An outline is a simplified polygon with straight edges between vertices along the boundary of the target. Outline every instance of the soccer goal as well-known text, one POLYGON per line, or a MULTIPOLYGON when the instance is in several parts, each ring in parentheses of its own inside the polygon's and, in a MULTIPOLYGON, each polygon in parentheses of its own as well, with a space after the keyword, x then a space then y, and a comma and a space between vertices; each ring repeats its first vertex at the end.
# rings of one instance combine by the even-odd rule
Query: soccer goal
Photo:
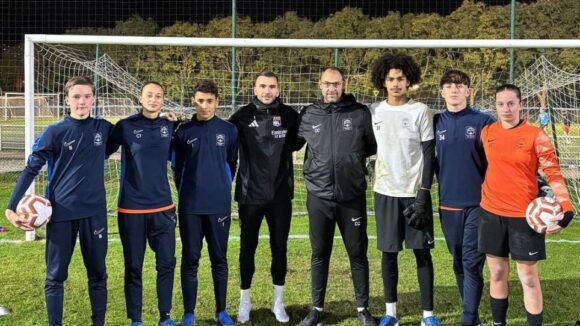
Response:
MULTIPOLYGON (((439 79, 446 69, 455 68, 466 72, 472 77, 472 93, 470 105, 494 114, 494 88, 509 80, 510 47, 515 49, 517 66, 514 83, 522 87, 525 106, 524 116, 535 124, 539 110, 547 110, 552 118, 547 130, 557 148, 576 208, 580 208, 580 113, 578 102, 580 91, 579 52, 580 40, 336 40, 250 39, 51 35, 27 35, 25 39, 26 82, 26 155, 39 129, 34 127, 49 122, 38 118, 38 108, 33 104, 34 95, 40 93, 62 93, 64 84, 71 76, 84 75, 92 77, 97 87, 95 113, 113 122, 139 109, 137 100, 142 82, 155 79, 166 87, 166 109, 181 112, 188 118, 192 113, 191 90, 198 80, 208 78, 215 80, 220 88, 220 117, 227 118, 240 106, 249 102, 253 94, 253 80, 260 71, 270 70, 279 75, 281 100, 299 110, 304 106, 317 100, 320 93, 317 83, 322 68, 329 65, 339 65, 346 73, 346 92, 354 94, 360 102, 367 104, 383 100, 386 94, 371 87, 370 71, 375 60, 386 51, 408 52, 421 67, 422 81, 412 92, 411 96, 435 110, 440 110, 444 104, 439 94, 439 79), (563 125, 566 120, 571 125, 567 134, 563 125), (232 47, 237 51, 232 59, 232 47)), ((306 193, 302 176, 302 151, 295 154, 295 188, 294 214, 305 214, 306 193)), ((114 156, 108 161, 106 177, 109 211, 115 213, 119 169, 118 158, 114 156)), ((369 184, 367 200, 369 211, 373 211, 372 188, 369 184)), ((39 177, 35 190, 40 192, 46 181, 39 177)))

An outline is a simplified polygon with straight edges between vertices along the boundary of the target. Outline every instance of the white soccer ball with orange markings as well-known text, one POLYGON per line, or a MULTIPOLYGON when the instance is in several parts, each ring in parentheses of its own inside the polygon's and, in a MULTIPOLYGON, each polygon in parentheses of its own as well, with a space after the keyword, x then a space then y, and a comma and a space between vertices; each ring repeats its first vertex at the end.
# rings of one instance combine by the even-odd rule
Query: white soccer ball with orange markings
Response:
POLYGON ((526 212, 526 218, 527 222, 532 229, 534 229, 537 233, 544 234, 546 233, 546 229, 557 224, 556 222, 552 222, 551 219, 561 213, 562 209, 560 205, 555 198, 547 197, 538 197, 531 202, 528 206, 526 212))
POLYGON ((41 196, 33 194, 27 194, 22 198, 18 204, 17 208, 16 213, 24 217, 25 221, 22 223, 31 227, 37 228, 42 226, 49 222, 52 214, 52 209, 51 204, 49 200, 41 196))

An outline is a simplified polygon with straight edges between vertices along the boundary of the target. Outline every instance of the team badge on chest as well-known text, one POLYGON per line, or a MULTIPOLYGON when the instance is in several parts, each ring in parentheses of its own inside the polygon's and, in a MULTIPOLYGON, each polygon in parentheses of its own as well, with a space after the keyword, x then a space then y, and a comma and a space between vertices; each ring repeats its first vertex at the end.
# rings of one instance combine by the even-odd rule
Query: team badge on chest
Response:
POLYGON ((169 132, 167 126, 162 126, 160 130, 161 137, 165 138, 169 137, 169 132))
POLYGON ((216 145, 219 146, 225 146, 225 134, 216 134, 216 145))
POLYGON ((471 126, 467 126, 465 130, 465 138, 468 139, 475 139, 476 137, 476 130, 475 128, 471 126))
POLYGON ((343 130, 352 130, 352 119, 350 118, 345 118, 347 119, 343 119, 343 130))
POLYGON ((99 146, 102 145, 103 141, 103 137, 101 133, 102 132, 98 132, 94 134, 94 144, 95 146, 99 146))
POLYGON ((281 122, 281 116, 273 116, 273 126, 276 127, 281 127, 282 123, 281 122))

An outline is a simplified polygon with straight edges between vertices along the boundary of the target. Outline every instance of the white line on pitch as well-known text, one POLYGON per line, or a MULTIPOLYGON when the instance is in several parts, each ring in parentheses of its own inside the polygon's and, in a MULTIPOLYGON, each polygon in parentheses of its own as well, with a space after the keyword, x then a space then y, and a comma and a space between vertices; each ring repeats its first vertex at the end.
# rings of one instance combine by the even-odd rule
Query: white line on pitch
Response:
MULTIPOLYGON (((561 243, 576 244, 580 244, 580 240, 553 239, 545 239, 546 243, 561 243)), ((0 244, 14 244, 27 243, 23 240, 7 239, 0 239, 0 244)), ((306 234, 293 234, 289 235, 290 239, 304 240, 308 240, 309 236, 306 234)), ((107 240, 111 243, 116 243, 120 242, 120 238, 110 238, 107 240)), ((230 236, 228 240, 236 241, 240 241, 240 236, 230 236)), ((269 235, 260 235, 259 238, 262 239, 269 239, 269 235)), ((377 237, 372 235, 368 235, 369 240, 376 240, 377 237)), ((436 237, 435 240, 445 242, 445 239, 441 237, 436 237)), ((340 236, 335 236, 334 239, 340 240, 343 238, 340 236)), ((43 239, 34 242, 45 242, 45 240, 43 239)), ((177 237, 176 240, 180 242, 180 237, 177 237)))

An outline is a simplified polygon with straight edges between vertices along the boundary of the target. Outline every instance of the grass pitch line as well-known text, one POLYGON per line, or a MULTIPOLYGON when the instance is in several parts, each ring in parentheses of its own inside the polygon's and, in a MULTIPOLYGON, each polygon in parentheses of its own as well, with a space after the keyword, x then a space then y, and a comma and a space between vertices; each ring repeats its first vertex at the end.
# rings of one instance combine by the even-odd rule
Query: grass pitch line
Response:
MULTIPOLYGON (((557 243, 576 244, 580 244, 580 240, 553 239, 546 239, 546 243, 557 243)), ((0 244, 19 244, 26 243, 28 242, 23 240, 9 239, 0 239, 0 244)), ((289 239, 305 240, 309 240, 309 235, 305 234, 290 234, 289 239)), ((120 238, 116 237, 112 237, 108 239, 108 243, 116 243, 120 242, 120 238)), ((240 236, 230 236, 229 239, 231 241, 240 241, 240 236)), ((377 237, 373 235, 369 235, 367 239, 376 241, 377 237)), ((260 235, 259 238, 265 240, 269 239, 269 235, 260 235)), ((436 237, 435 240, 438 241, 445 242, 445 239, 442 237, 436 237)), ((343 238, 340 236, 335 236, 334 239, 336 240, 340 240, 343 238)), ((44 243, 45 239, 34 241, 44 243)), ((177 237, 176 240, 181 241, 180 237, 177 237)), ((77 238, 77 243, 79 242, 77 238)))

